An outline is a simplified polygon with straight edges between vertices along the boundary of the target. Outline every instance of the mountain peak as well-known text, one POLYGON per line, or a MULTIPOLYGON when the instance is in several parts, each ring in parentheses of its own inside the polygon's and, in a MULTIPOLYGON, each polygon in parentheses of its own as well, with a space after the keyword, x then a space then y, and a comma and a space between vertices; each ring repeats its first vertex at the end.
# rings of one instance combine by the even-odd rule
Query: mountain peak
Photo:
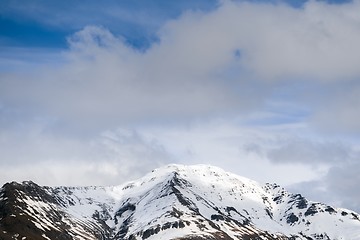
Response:
POLYGON ((32 182, 15 183, 5 184, 0 193, 0 239, 52 239, 56 236, 63 236, 59 239, 71 239, 75 238, 88 239, 196 239, 304 239, 360 239, 360 215, 348 210, 340 209, 324 204, 309 201, 300 194, 293 194, 276 184, 267 184, 263 185, 251 180, 225 171, 217 167, 206 165, 197 165, 189 166, 172 164, 154 170, 140 179, 117 186, 107 187, 41 187, 32 182))

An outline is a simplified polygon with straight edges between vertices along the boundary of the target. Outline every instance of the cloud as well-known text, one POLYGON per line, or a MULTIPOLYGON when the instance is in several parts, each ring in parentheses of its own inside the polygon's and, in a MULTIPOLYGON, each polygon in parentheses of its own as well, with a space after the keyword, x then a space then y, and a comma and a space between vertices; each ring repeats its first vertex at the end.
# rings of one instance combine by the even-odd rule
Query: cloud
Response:
POLYGON ((349 164, 342 165, 331 168, 326 177, 325 180, 327 191, 332 193, 340 199, 341 199, 341 206, 343 206, 354 210, 360 213, 359 199, 360 201, 360 191, 356 190, 359 189, 358 185, 360 178, 358 172, 360 168, 359 157, 357 160, 349 164))
POLYGON ((7 106, 29 108, 61 120, 68 124, 74 124, 78 127, 95 128, 99 126, 114 126, 124 123, 155 119, 184 119, 196 117, 206 117, 215 114, 230 112, 235 107, 239 110, 248 109, 255 104, 262 94, 249 96, 255 89, 250 82, 240 85, 245 89, 235 89, 239 84, 233 83, 229 85, 217 78, 211 77, 209 73, 203 72, 199 75, 197 70, 199 66, 192 67, 186 63, 186 59, 182 59, 171 52, 166 53, 162 47, 143 53, 137 51, 125 44, 123 40, 116 37, 107 30, 101 27, 87 27, 69 38, 70 50, 64 54, 59 68, 41 69, 41 73, 36 72, 26 76, 10 75, 1 80, 1 100, 7 106), (64 63, 66 58, 69 63, 64 63), (245 92, 250 89, 251 93, 245 92))
MULTIPOLYGON (((285 186, 291 184, 312 179, 317 179, 319 175, 323 173, 324 169, 320 167, 314 168, 306 163, 292 164, 275 164, 266 157, 264 153, 275 145, 279 145, 279 141, 280 137, 290 137, 291 133, 288 133, 289 126, 282 128, 270 128, 262 126, 240 126, 236 120, 220 119, 222 118, 205 122, 203 121, 186 126, 182 128, 177 126, 159 127, 153 127, 142 129, 143 135, 156 137, 172 155, 176 156, 182 164, 209 164, 218 166, 224 169, 260 182, 276 182, 285 186), (255 145, 260 153, 252 151, 251 146, 255 145)), ((305 129, 298 126, 291 126, 292 130, 301 133, 305 129)))
POLYGON ((339 142, 323 141, 317 141, 309 139, 304 139, 291 137, 290 139, 284 139, 280 141, 279 146, 268 150, 266 154, 269 159, 275 163, 282 163, 311 164, 315 165, 322 164, 329 164, 344 163, 350 160, 355 154, 351 148, 343 143, 339 142))
POLYGON ((45 185, 117 185, 129 180, 139 178, 153 169, 163 165, 175 162, 174 157, 155 139, 145 137, 134 130, 127 130, 121 129, 105 132, 100 135, 84 139, 74 136, 61 135, 49 132, 42 128, 34 126, 31 128, 23 129, 17 133, 13 131, 2 131, 0 135, 0 150, 2 159, 0 166, 2 169, 6 169, 0 177, 0 182, 32 180, 45 185))
MULTIPOLYGON (((69 50, 58 56, 61 63, 56 68, 52 65, 50 70, 46 63, 37 69, 37 73, 25 76, 7 76, 7 80, 1 82, 1 99, 3 103, 10 106, 17 102, 36 108, 41 112, 80 126, 95 127, 96 123, 107 124, 114 126, 118 123, 142 121, 146 119, 189 119, 217 115, 245 113, 258 108, 275 97, 285 102, 294 100, 292 95, 284 96, 275 91, 286 81, 291 92, 299 91, 296 101, 309 105, 310 113, 324 125, 334 126, 328 116, 328 111, 323 112, 327 101, 337 101, 336 110, 346 109, 333 121, 357 129, 356 119, 360 118, 348 108, 350 100, 338 101, 347 93, 343 90, 334 95, 322 95, 320 100, 314 93, 311 101, 304 100, 308 94, 307 89, 318 89, 320 82, 339 82, 345 85, 350 84, 348 80, 360 76, 360 71, 356 63, 360 61, 360 53, 358 47, 360 32, 357 27, 360 20, 355 13, 360 7, 360 2, 356 1, 340 5, 332 5, 319 2, 309 1, 301 8, 295 8, 282 4, 265 4, 242 2, 224 2, 215 10, 209 12, 189 11, 177 19, 167 22, 158 32, 159 41, 151 45, 145 52, 134 49, 125 38, 114 34, 105 27, 88 26, 69 37, 69 50), (306 88, 298 88, 298 82, 305 82, 306 88), (313 102, 318 100, 318 105, 313 106, 313 102)), ((360 87, 356 85, 353 96, 357 96, 357 91, 360 87)), ((324 85, 325 91, 330 86, 324 85)))
MULTIPOLYGON (((56 37, 76 31, 83 28, 88 25, 102 25, 106 26, 116 33, 126 38, 127 42, 139 48, 144 49, 148 48, 152 42, 157 40, 156 33, 159 28, 169 19, 178 17, 183 12, 189 10, 209 11, 217 6, 217 1, 213 0, 209 1, 201 0, 194 2, 181 1, 169 3, 161 1, 122 1, 106 0, 103 4, 99 5, 97 1, 89 0, 84 4, 81 2, 57 2, 49 3, 48 1, 36 0, 31 2, 13 1, 5 0, 0 2, 0 13, 3 17, 2 21, 13 24, 12 30, 16 32, 18 28, 23 29, 24 26, 31 27, 31 33, 36 30, 35 39, 44 44, 62 44, 58 38, 58 42, 52 42, 47 39, 40 39, 49 36, 49 28, 56 32, 56 37), (37 39, 37 35, 42 35, 37 39)), ((21 37, 11 34, 13 38, 7 39, 7 44, 29 43, 29 39, 34 39, 33 35, 27 33, 27 28, 25 27, 25 31, 21 31, 21 37), (24 33, 27 38, 23 39, 24 33)))
MULTIPOLYGON (((17 51, 14 64, 9 63, 7 54, 1 53, 1 69, 7 69, 7 63, 17 71, 3 70, 0 74, 0 137, 1 167, 8 169, 1 178, 6 179, 15 178, 21 180, 26 177, 38 180, 40 184, 117 184, 123 180, 139 176, 157 166, 175 161, 186 163, 210 163, 260 181, 275 181, 285 184, 309 181, 337 200, 345 193, 357 200, 356 186, 340 180, 348 174, 356 179, 358 153, 354 150, 356 142, 339 141, 333 136, 314 137, 314 127, 325 132, 356 133, 360 130, 357 107, 360 86, 357 82, 360 75, 358 64, 360 57, 358 43, 360 39, 359 20, 360 1, 355 1, 340 5, 333 5, 311 0, 298 9, 281 3, 273 4, 225 1, 211 11, 187 11, 172 21, 162 22, 155 31, 157 40, 145 49, 137 50, 125 35, 113 30, 118 21, 109 24, 105 21, 82 27, 68 38, 69 47, 66 51, 36 57, 16 62, 22 56, 17 51), (44 174, 49 172, 55 177, 50 179, 44 174), (45 56, 49 56, 50 62, 41 60, 45 56), (330 186, 334 186, 334 193, 330 193, 330 186)), ((54 18, 57 22, 46 24, 64 26, 61 15, 54 18)))
POLYGON ((360 120, 360 114, 356 107, 359 106, 360 102, 359 98, 360 94, 360 85, 358 79, 357 79, 348 84, 344 85, 337 84, 331 88, 331 90, 327 92, 325 97, 321 97, 321 102, 317 105, 317 110, 310 120, 318 129, 328 132, 335 133, 343 133, 351 135, 355 135, 359 133, 360 129, 359 118, 360 120))
POLYGON ((329 204, 335 207, 340 207, 350 209, 357 212, 360 212, 359 202, 360 196, 360 191, 358 191, 359 173, 358 175, 359 167, 358 159, 352 162, 343 164, 339 164, 330 168, 328 172, 324 175, 315 180, 310 181, 306 181, 295 184, 289 186, 288 189, 293 192, 302 193, 304 196, 313 201, 317 201, 329 204))
MULTIPOLYGON (((285 174, 294 182, 285 181, 281 179, 277 181, 292 193, 300 193, 310 200, 329 204, 335 207, 341 207, 360 212, 359 202, 360 192, 357 187, 358 179, 360 153, 356 142, 348 141, 350 142, 335 140, 338 138, 327 135, 320 137, 307 134, 307 127, 296 128, 283 130, 277 127, 277 131, 271 130, 269 135, 263 133, 256 138, 248 138, 240 148, 247 155, 247 159, 259 158, 262 159, 262 163, 266 163, 265 158, 276 165, 271 165, 271 168, 266 167, 265 169, 275 168, 272 172, 274 174, 285 174), (314 175, 302 178, 301 175, 305 175, 311 173, 314 175), (290 165, 292 168, 283 168, 290 165), (279 165, 279 170, 275 167, 279 165), (297 165, 300 169, 295 169, 297 165)), ((272 176, 267 179, 274 179, 272 176)))
POLYGON ((170 23, 163 29, 163 35, 160 39, 165 43, 170 42, 176 51, 182 56, 190 56, 188 64, 201 67, 204 63, 208 68, 215 69, 231 63, 231 53, 238 51, 241 55, 238 66, 249 71, 258 77, 271 80, 294 78, 305 78, 327 80, 339 80, 360 75, 356 63, 360 56, 357 45, 360 35, 358 28, 359 19, 356 14, 356 9, 360 8, 360 3, 356 2, 340 5, 330 5, 319 2, 310 1, 302 8, 297 9, 281 4, 259 4, 226 2, 214 12, 205 14, 189 13, 178 20, 170 23))

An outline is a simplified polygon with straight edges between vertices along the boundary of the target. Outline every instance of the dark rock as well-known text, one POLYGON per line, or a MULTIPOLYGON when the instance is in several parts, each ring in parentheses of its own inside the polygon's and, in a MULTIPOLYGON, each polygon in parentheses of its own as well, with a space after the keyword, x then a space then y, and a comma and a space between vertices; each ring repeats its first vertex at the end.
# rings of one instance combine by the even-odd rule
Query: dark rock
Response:
POLYGON ((325 211, 331 213, 329 214, 333 213, 336 213, 336 210, 330 206, 327 206, 325 209, 325 211))
POLYGON ((154 230, 151 228, 149 229, 147 229, 147 230, 143 232, 142 239, 146 239, 150 237, 150 236, 154 234, 154 230))
POLYGON ((315 204, 312 204, 307 210, 304 215, 307 216, 311 215, 312 216, 318 212, 317 208, 315 204))
POLYGON ((185 226, 184 222, 183 221, 179 221, 179 228, 184 228, 185 226))
POLYGON ((121 217, 124 212, 129 211, 135 211, 136 207, 135 204, 129 203, 125 203, 127 204, 123 204, 125 205, 121 207, 115 214, 115 216, 120 217, 121 217))
POLYGON ((306 199, 300 194, 296 194, 294 195, 293 195, 291 199, 288 203, 294 203, 295 206, 299 209, 303 209, 307 208, 307 203, 308 203, 306 199))
POLYGON ((211 220, 214 220, 219 221, 219 220, 223 221, 224 219, 225 218, 221 215, 218 215, 214 214, 212 215, 211 216, 211 220))
POLYGON ((172 228, 178 228, 179 225, 178 222, 174 222, 172 225, 172 228))
POLYGON ((170 228, 172 224, 169 222, 165 223, 161 228, 163 230, 169 229, 170 228))
POLYGON ((299 220, 299 218, 293 213, 291 213, 287 218, 287 223, 289 224, 293 224, 299 220))

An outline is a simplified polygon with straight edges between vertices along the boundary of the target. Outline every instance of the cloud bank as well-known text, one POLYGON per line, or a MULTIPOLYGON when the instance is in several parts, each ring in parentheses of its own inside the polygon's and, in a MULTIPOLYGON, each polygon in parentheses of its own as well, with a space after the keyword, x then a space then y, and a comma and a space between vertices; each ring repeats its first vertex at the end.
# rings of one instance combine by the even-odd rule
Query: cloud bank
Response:
POLYGON ((73 122, 77 121, 90 123, 93 119, 103 119, 107 124, 148 118, 173 118, 207 116, 214 114, 237 113, 255 109, 271 99, 274 89, 278 88, 283 81, 295 83, 292 91, 298 91, 302 99, 294 99, 290 96, 282 97, 281 101, 301 101, 311 109, 314 121, 333 128, 359 130, 358 122, 353 119, 360 119, 349 103, 355 101, 359 87, 355 80, 360 74, 358 66, 360 55, 358 44, 360 37, 358 26, 360 20, 356 13, 360 6, 358 1, 341 5, 332 5, 311 1, 299 9, 280 4, 261 4, 225 2, 216 10, 209 12, 187 12, 178 19, 169 22, 158 32, 159 42, 154 44, 145 52, 139 51, 128 45, 123 38, 114 35, 104 27, 89 26, 69 37, 69 50, 59 56, 63 65, 48 70, 46 65, 37 69, 42 72, 24 76, 6 76, 1 79, 1 101, 7 106, 22 106, 38 108, 40 112, 73 122), (318 98, 313 92, 311 103, 306 102, 307 89, 296 88, 296 84, 305 81, 310 90, 313 83, 320 90, 325 88, 318 98), (337 89, 340 83, 344 85, 351 85, 352 91, 347 95, 347 88, 337 89), (340 112, 335 119, 329 116, 333 111, 340 112), (337 102, 329 107, 324 107, 328 102, 337 102))
POLYGON ((274 4, 224 1, 210 11, 188 11, 161 26, 156 34, 156 40, 145 49, 137 49, 125 36, 115 32, 104 22, 100 25, 88 25, 68 36, 68 50, 47 54, 48 61, 44 61, 43 55, 35 50, 29 59, 9 62, 10 56, 1 55, 2 70, 0 74, 0 116, 1 168, 9 169, 1 181, 25 176, 48 184, 113 184, 139 176, 157 166, 172 162, 193 163, 210 163, 260 181, 266 178, 286 184, 299 183, 298 190, 308 182, 315 183, 336 200, 351 192, 350 197, 344 197, 344 204, 356 208, 359 193, 353 183, 346 180, 346 175, 355 178, 359 166, 358 139, 360 115, 357 109, 359 99, 360 21, 360 0, 338 5, 311 0, 298 9, 282 3, 274 4), (44 169, 58 177, 45 178, 44 169), (256 169, 269 169, 265 174, 256 169), (28 175, 23 173, 29 168, 28 175))

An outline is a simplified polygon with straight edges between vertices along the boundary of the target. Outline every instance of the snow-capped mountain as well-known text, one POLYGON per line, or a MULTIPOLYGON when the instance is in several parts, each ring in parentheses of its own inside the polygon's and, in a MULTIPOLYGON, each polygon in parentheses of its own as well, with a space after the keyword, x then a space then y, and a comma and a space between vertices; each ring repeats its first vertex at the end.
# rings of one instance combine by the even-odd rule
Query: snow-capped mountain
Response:
POLYGON ((304 239, 351 240, 360 239, 360 215, 352 211, 335 208, 321 203, 311 202, 300 195, 290 193, 276 184, 261 184, 211 166, 199 165, 192 166, 170 165, 155 170, 138 180, 117 186, 107 187, 41 187, 32 182, 14 183, 7 183, 0 190, 0 239, 124 239, 129 240, 142 239, 155 240, 164 239, 191 239, 195 240, 208 239, 304 239))

